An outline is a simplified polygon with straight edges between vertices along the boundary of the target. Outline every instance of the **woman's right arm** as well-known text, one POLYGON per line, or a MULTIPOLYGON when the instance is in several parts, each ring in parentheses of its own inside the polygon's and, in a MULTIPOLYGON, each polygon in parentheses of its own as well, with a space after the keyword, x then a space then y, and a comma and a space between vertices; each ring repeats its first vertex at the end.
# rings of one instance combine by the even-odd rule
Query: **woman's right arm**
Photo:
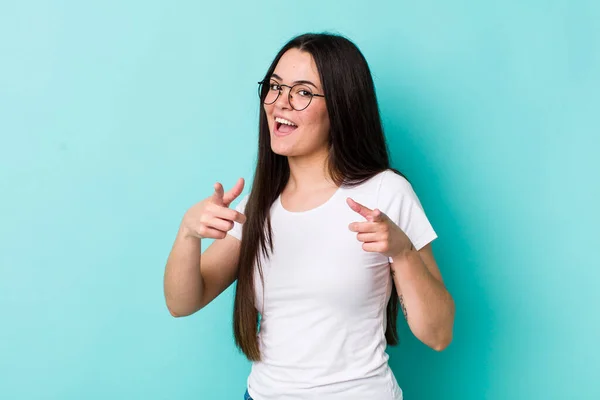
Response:
POLYGON ((237 275, 237 266, 241 242, 227 233, 233 226, 233 221, 244 224, 245 216, 237 211, 228 208, 229 204, 243 191, 244 182, 241 178, 234 188, 225 194, 220 184, 215 184, 215 192, 212 196, 193 206, 185 214, 166 264, 164 278, 164 291, 167 307, 172 315, 176 317, 191 315, 208 304, 234 282, 237 275), (201 255, 201 242, 203 238, 217 239, 201 255))

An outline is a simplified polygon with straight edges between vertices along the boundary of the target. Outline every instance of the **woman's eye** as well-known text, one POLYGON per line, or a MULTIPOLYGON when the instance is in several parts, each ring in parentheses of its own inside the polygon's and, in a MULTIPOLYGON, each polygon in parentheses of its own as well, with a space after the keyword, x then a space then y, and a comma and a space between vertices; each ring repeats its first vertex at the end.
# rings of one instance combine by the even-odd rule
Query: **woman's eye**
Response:
POLYGON ((304 97, 311 96, 312 94, 312 93, 306 90, 299 90, 298 93, 299 95, 304 97))
POLYGON ((270 90, 280 90, 280 86, 276 84, 271 84, 270 86, 270 90))

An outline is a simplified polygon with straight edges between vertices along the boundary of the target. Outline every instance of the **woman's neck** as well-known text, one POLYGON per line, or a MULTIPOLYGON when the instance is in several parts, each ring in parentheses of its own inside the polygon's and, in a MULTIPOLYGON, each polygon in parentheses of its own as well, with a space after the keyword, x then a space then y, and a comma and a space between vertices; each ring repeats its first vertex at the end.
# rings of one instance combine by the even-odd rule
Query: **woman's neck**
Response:
POLYGON ((285 189, 295 192, 309 192, 318 191, 337 186, 331 178, 328 167, 328 152, 321 152, 310 156, 296 157, 288 157, 288 161, 290 169, 290 177, 285 189))

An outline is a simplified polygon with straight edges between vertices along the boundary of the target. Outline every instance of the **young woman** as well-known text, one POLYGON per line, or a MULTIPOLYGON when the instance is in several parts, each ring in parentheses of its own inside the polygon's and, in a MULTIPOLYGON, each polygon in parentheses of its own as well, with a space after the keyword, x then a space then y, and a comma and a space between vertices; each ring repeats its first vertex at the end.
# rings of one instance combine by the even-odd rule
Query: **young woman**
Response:
POLYGON ((364 56, 351 41, 333 34, 307 34, 292 39, 279 52, 258 87, 261 104, 258 159, 251 192, 233 210, 228 207, 243 191, 243 178, 227 193, 219 182, 214 186, 214 194, 187 210, 165 268, 165 293, 167 306, 173 316, 187 316, 206 306, 237 279, 234 313, 235 343, 253 363, 245 399, 264 400, 299 399, 357 399, 400 400, 403 394, 389 366, 386 345, 398 343, 396 323, 399 303, 413 335, 435 350, 442 350, 451 342, 455 305, 443 282, 429 243, 437 237, 409 181, 400 173, 391 169, 371 74, 364 56), (205 238, 216 239, 202 255, 200 241, 205 238))

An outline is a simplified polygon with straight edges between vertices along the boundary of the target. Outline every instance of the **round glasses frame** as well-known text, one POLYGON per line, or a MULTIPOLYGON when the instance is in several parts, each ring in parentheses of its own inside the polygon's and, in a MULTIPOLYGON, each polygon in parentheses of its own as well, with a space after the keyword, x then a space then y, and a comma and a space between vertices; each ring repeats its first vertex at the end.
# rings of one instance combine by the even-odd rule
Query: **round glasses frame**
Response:
MULTIPOLYGON (((299 86, 307 86, 301 83, 291 86, 283 84, 276 83, 280 88, 276 97, 272 102, 267 102, 262 99, 262 93, 265 83, 268 91, 270 89, 271 81, 264 80, 259 82, 258 91, 259 98, 262 100, 263 104, 268 105, 274 104, 278 99, 283 91, 283 87, 289 88, 288 97, 288 101, 290 105, 293 109, 297 111, 301 111, 307 108, 311 104, 314 97, 320 97, 325 98, 325 96, 321 94, 317 94, 310 92, 310 98, 306 106, 302 108, 298 108, 294 107, 292 99, 293 99, 292 92, 294 87, 299 86)), ((265 99, 267 97, 265 94, 265 99)))

